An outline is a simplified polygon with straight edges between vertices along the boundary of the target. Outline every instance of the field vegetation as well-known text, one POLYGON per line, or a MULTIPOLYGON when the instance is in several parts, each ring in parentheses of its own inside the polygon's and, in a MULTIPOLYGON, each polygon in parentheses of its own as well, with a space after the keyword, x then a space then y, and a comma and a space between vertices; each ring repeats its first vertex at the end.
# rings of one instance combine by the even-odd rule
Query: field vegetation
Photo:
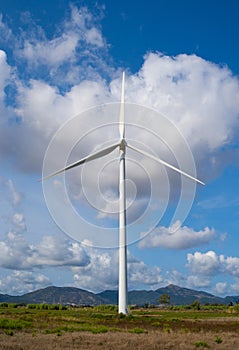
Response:
POLYGON ((166 306, 158 308, 153 305, 142 308, 133 307, 127 316, 117 313, 117 307, 112 305, 103 305, 95 307, 76 307, 46 304, 12 304, 4 303, 0 304, 0 349, 8 350, 45 349, 151 349, 201 349, 205 348, 212 349, 239 349, 239 310, 238 305, 233 306, 219 305, 201 305, 195 302, 189 306, 166 306))

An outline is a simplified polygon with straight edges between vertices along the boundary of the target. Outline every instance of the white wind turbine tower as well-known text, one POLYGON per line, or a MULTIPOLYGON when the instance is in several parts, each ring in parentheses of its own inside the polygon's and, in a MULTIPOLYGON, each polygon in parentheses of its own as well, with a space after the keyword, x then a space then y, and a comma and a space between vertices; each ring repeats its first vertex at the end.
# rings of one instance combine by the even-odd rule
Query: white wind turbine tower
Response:
POLYGON ((101 150, 91 154, 78 161, 75 162, 43 178, 44 180, 95 159, 105 156, 113 151, 117 148, 119 148, 119 273, 118 306, 118 313, 128 314, 128 304, 127 297, 128 293, 127 274, 127 250, 126 227, 126 192, 125 181, 126 177, 125 164, 126 149, 127 147, 143 155, 148 157, 157 162, 203 185, 205 184, 196 178, 145 151, 127 143, 125 139, 124 103, 124 96, 125 74, 123 71, 122 80, 122 86, 120 110, 119 123, 119 135, 120 137, 119 142, 101 150))

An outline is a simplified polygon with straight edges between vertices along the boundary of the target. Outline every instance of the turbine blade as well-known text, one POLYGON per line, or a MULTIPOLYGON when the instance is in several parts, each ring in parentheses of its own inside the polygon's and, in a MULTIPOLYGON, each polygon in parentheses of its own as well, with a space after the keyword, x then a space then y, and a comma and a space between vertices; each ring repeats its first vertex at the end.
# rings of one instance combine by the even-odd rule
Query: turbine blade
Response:
POLYGON ((43 181, 61 173, 68 170, 83 164, 90 161, 100 158, 110 153, 119 146, 119 143, 118 143, 91 154, 85 157, 80 160, 73 163, 55 172, 48 175, 42 179, 41 180, 43 181))
POLYGON ((139 149, 135 147, 128 144, 127 143, 127 147, 131 148, 131 149, 148 157, 154 160, 159 163, 160 163, 169 168, 170 168, 175 171, 197 182, 203 185, 205 185, 205 183, 196 178, 181 170, 172 165, 149 153, 139 149))
POLYGON ((122 77, 122 84, 121 99, 120 112, 119 123, 119 127, 120 139, 123 139, 125 137, 125 133, 124 116, 124 94, 125 76, 125 72, 123 72, 122 77))

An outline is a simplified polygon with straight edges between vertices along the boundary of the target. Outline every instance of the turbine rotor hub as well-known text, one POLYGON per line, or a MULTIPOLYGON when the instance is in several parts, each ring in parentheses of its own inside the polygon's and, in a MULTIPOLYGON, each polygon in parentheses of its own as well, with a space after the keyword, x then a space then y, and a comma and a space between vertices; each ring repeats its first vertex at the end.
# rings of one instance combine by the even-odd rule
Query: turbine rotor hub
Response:
POLYGON ((121 141, 119 146, 121 151, 125 151, 127 144, 126 140, 123 138, 121 141))

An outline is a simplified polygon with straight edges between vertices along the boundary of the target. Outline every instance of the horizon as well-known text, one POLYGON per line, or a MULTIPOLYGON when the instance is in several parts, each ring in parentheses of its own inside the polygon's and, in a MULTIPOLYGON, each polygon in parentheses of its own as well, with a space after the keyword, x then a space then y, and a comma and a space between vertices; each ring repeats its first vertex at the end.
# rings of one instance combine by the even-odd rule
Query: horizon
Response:
MULTIPOLYGON (((118 289, 112 289, 103 290, 99 292, 95 292, 85 289, 81 289, 83 288, 68 285, 64 286, 62 286, 50 285, 45 287, 34 290, 21 294, 14 295, 8 294, 4 294, 0 293, 0 295, 7 295, 11 297, 20 297, 29 294, 33 293, 53 287, 53 288, 57 288, 62 289, 60 288, 72 289, 76 289, 94 294, 95 295, 101 294, 105 292, 116 292, 118 296, 118 289)), ((176 287, 180 289, 184 289, 197 292, 205 293, 218 298, 225 299, 228 297, 236 297, 239 295, 226 295, 223 297, 208 292, 204 290, 198 290, 191 288, 184 287, 177 285, 171 283, 171 284, 166 285, 160 287, 156 289, 129 289, 128 292, 138 292, 151 291, 153 292, 170 287, 176 287)))

